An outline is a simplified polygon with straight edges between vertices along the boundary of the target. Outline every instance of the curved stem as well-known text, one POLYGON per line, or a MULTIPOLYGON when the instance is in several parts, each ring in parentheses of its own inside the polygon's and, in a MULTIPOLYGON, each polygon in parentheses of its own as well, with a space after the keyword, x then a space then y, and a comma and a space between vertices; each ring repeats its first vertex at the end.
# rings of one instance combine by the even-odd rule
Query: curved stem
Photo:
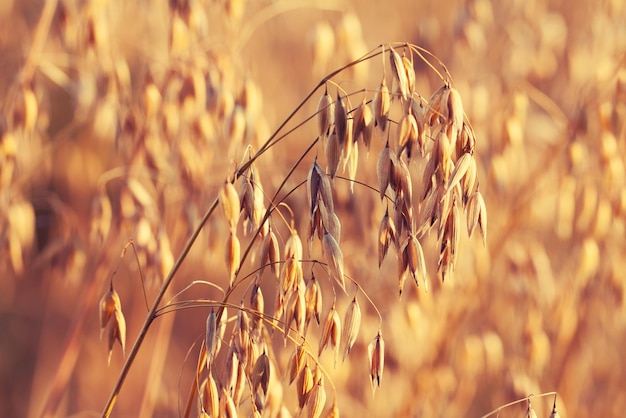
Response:
POLYGON ((199 224, 193 232, 164 282, 161 286, 157 295, 154 300, 142 326, 116 381, 101 415, 104 418, 109 417, 114 406, 121 388, 145 338, 152 323, 156 317, 156 313, 159 305, 177 272, 194 244, 203 227, 218 205, 219 200, 217 197, 207 210, 201 220, 199 224))
POLYGON ((537 395, 530 395, 524 398, 505 404, 482 416, 481 418, 486 418, 493 415, 498 413, 502 410, 506 408, 523 402, 527 402, 532 399, 535 398, 550 396, 554 395, 556 397, 558 392, 548 392, 537 395))

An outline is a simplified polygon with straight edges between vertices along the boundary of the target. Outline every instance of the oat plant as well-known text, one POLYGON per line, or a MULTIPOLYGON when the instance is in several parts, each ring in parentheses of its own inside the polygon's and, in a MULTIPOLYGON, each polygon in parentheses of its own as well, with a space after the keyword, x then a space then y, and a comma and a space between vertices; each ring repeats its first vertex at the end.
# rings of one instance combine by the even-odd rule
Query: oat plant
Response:
MULTIPOLYGON (((132 346, 101 415, 109 416, 148 331, 155 320, 174 311, 194 308, 198 315, 206 315, 206 330, 198 345, 194 381, 189 390, 184 416, 283 416, 301 411, 309 417, 320 417, 328 407, 330 416, 337 416, 341 407, 331 378, 319 360, 325 350, 333 351, 335 368, 345 361, 358 338, 363 309, 378 311, 365 284, 349 271, 341 246, 342 221, 336 199, 338 187, 377 196, 384 211, 378 234, 378 268, 389 257, 397 257, 397 275, 385 281, 402 295, 408 278, 421 293, 429 290, 430 270, 442 284, 454 274, 461 234, 472 236, 477 228, 485 243, 487 230, 487 211, 480 191, 476 158, 477 140, 464 111, 461 97, 445 65, 426 49, 409 43, 384 44, 322 78, 278 128, 257 148, 245 142, 242 125, 236 113, 229 115, 225 130, 230 143, 222 150, 239 162, 223 179, 221 186, 166 275, 132 346), (185 299, 188 289, 205 284, 218 287, 218 283, 191 283, 167 301, 164 297, 207 222, 221 223, 227 232, 224 240, 226 273, 221 283, 227 283, 219 298, 185 299), (258 164, 271 150, 303 132, 305 124, 314 124, 317 130, 302 153, 294 156, 292 165, 272 194, 263 189, 264 175, 258 164), (364 65, 373 65, 380 72, 380 84, 346 92, 340 81, 348 68, 364 65), (433 92, 420 91, 416 83, 416 62, 420 62, 440 80, 440 87, 433 92), (375 183, 358 179, 359 153, 369 154, 375 161, 375 183), (428 235, 435 237, 437 264, 427 267, 423 244, 428 235), (284 380, 297 397, 297 409, 289 411, 279 394, 284 380), (266 300, 263 289, 267 283, 276 290, 274 300, 266 300), (292 353, 287 364, 278 364, 281 349, 292 353), (315 112, 302 118, 303 108, 317 103, 315 112), (287 229, 287 239, 279 241, 277 231, 287 229), (339 300, 348 305, 345 311, 339 311, 339 300)), ((101 322, 110 353, 117 341, 125 348, 125 327, 120 298, 112 283, 100 302, 101 322)), ((385 349, 383 317, 379 314, 378 332, 368 337, 369 375, 373 393, 383 382, 385 349)), ((133 201, 142 201, 136 189, 133 201)))

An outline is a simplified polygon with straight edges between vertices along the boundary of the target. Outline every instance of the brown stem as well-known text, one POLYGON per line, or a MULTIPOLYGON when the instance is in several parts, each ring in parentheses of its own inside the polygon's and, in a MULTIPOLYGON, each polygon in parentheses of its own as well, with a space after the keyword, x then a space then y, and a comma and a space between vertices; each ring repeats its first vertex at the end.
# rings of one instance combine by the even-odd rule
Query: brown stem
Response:
POLYGON ((161 286, 157 295, 155 298, 135 341, 122 368, 105 406, 102 413, 102 418, 109 418, 122 386, 149 329, 156 316, 156 312, 160 303, 169 287, 173 279, 195 242, 203 227, 218 205, 219 198, 216 198, 207 210, 201 220, 199 224, 193 232, 171 270, 161 286))

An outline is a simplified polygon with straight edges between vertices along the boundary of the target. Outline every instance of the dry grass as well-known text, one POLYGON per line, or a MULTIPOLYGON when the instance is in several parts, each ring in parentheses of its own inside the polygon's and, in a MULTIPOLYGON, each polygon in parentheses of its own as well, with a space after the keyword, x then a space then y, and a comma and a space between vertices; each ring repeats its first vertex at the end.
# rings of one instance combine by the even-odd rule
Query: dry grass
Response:
POLYGON ((624 272, 626 116, 626 8, 619 2, 567 4, 555 1, 514 2, 506 6, 487 1, 359 6, 313 2, 200 1, 140 3, 60 0, 44 3, 7 1, 0 8, 0 162, 0 322, 3 332, 0 361, 0 408, 5 416, 99 416, 121 373, 113 416, 245 415, 302 416, 485 416, 549 416, 555 404, 561 416, 620 416, 626 405, 621 347, 625 344, 624 272))

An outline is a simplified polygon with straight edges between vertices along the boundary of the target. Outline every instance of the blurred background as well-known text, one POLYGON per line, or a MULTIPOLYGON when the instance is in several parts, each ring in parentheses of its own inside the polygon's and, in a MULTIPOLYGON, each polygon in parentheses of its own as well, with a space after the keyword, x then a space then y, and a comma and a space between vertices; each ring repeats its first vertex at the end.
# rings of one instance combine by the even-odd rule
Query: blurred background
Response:
MULTIPOLYGON (((514 0, 506 3, 484 0, 358 2, 354 1, 185 0, 128 2, 119 0, 4 0, 0 5, 0 407, 2 416, 99 416, 124 360, 118 343, 107 366, 107 336, 101 342, 97 303, 113 279, 127 323, 127 353, 147 313, 145 296, 150 303, 201 216, 244 155, 246 143, 257 149, 325 75, 387 42, 409 42, 426 48, 445 63, 463 100, 465 112, 476 133, 480 184, 489 219, 486 248, 479 236, 462 237, 455 277, 441 285, 437 280, 436 233, 423 240, 432 285, 429 293, 408 284, 398 299, 395 249, 376 270, 378 225, 385 208, 370 189, 341 185, 336 189, 346 270, 359 281, 383 316, 382 330, 386 345, 383 383, 372 398, 366 352, 380 325, 374 309, 362 299, 363 322, 351 357, 334 369, 330 353, 321 357, 331 374, 342 416, 419 417, 452 416, 479 417, 505 403, 534 394, 556 391, 560 416, 622 416, 626 405, 625 325, 626 99, 626 7, 622 1, 514 0)), ((178 416, 186 403, 208 311, 198 307, 160 316, 152 326, 119 397, 113 416, 178 416)), ((195 280, 229 283, 224 258, 228 226, 221 215, 211 218, 164 299, 168 300, 195 280)), ((298 128, 260 159, 256 165, 265 191, 271 196, 299 155, 317 136, 314 122, 298 128)), ((332 78, 345 90, 370 99, 384 74, 379 56, 332 78)), ((369 157, 362 151, 357 179, 376 187, 376 159, 383 142, 376 134, 369 157)), ((416 61, 416 90, 427 99, 442 83, 427 66, 416 61)), ((304 190, 288 199, 304 241, 308 222, 304 190)), ((183 293, 183 299, 220 296, 216 290, 200 284, 183 293)), ((321 90, 305 104, 290 127, 314 113, 321 90)), ((296 412, 295 387, 283 383, 283 398, 292 415, 296 412)), ((292 188, 305 179, 314 155, 310 155, 288 183, 292 188)), ((279 370, 284 371, 290 354, 280 340, 274 351, 279 370)), ((548 417, 554 397, 533 399, 538 416, 548 417)), ((274 282, 266 276, 262 285, 268 310, 273 302, 274 282)), ((526 404, 504 409, 499 416, 523 416, 526 404)), ((338 310, 343 314, 351 299, 338 296, 338 310)), ((332 292, 324 290, 324 313, 329 309, 332 292)), ((277 230, 282 246, 289 233, 282 225, 277 230)), ((256 264, 248 261, 241 269, 249 272, 256 264)))

